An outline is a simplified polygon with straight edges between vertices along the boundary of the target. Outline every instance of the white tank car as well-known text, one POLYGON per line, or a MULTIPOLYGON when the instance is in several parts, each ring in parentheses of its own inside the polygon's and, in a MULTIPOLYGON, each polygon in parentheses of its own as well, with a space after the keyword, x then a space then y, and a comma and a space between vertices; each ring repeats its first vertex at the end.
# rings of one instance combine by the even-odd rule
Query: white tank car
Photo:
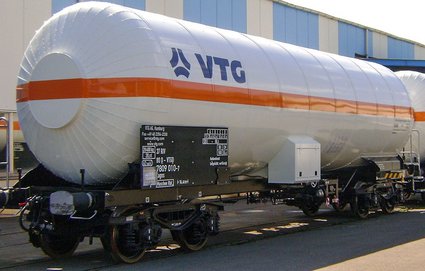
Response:
POLYGON ((411 104, 404 86, 394 73, 382 66, 354 59, 303 48, 266 39, 180 20, 107 3, 88 2, 74 5, 54 15, 36 33, 24 55, 18 80, 17 97, 19 118, 26 141, 38 160, 55 174, 71 182, 80 183, 79 168, 86 168, 86 184, 115 182, 127 173, 128 163, 140 160, 139 132, 141 124, 225 127, 229 127, 229 165, 233 173, 248 173, 264 168, 279 151, 288 136, 298 135, 311 137, 321 144, 321 157, 322 171, 345 167, 362 156, 373 153, 393 154, 405 145, 413 124, 411 104))
MULTIPOLYGON (((418 151, 421 158, 425 157, 425 74, 413 71, 400 71, 395 73, 401 80, 405 86, 408 92, 411 99, 412 107, 414 111, 414 117, 415 121, 414 125, 414 129, 418 130, 419 134, 419 147, 417 138, 414 135, 412 141, 414 150, 418 151)), ((406 149, 411 148, 408 145, 406 149)), ((422 165, 425 161, 421 161, 422 165)))

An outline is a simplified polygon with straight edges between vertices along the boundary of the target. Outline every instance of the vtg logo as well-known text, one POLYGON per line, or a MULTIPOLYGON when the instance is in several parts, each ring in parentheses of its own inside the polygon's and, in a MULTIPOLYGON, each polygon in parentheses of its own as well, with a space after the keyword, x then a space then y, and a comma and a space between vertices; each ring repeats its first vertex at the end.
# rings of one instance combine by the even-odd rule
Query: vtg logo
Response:
MULTIPOLYGON (((226 81, 228 80, 228 68, 230 68, 231 75, 236 82, 241 83, 245 83, 246 81, 245 71, 242 69, 242 65, 240 61, 236 60, 231 61, 227 60, 229 59, 206 55, 204 59, 201 54, 195 53, 195 56, 202 71, 204 78, 209 79, 213 78, 213 65, 217 65, 220 69, 221 80, 226 81)), ((188 79, 190 74, 191 65, 183 53, 182 49, 175 48, 171 48, 172 56, 170 62, 171 66, 174 70, 175 76, 184 76, 188 79)))

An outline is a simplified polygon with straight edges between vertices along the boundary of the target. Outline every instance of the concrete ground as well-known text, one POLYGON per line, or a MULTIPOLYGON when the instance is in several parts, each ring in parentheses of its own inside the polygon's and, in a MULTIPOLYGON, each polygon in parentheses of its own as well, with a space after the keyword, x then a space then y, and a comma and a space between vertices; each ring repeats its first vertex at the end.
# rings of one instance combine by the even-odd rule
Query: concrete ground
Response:
POLYGON ((357 221, 290 234, 261 240, 240 245, 230 245, 222 247, 216 247, 195 253, 186 254, 176 257, 146 262, 142 262, 132 266, 118 265, 101 270, 134 270, 138 269, 149 270, 249 270, 381 270, 407 270, 412 271, 425 269, 425 209, 416 209, 411 211, 390 215, 382 215, 363 221, 357 221))
POLYGON ((297 208, 285 206, 273 206, 269 203, 263 204, 246 205, 243 201, 233 205, 226 205, 226 211, 221 213, 222 231, 218 236, 211 237, 205 249, 192 253, 186 253, 180 250, 166 230, 163 241, 158 248, 149 251, 139 263, 133 265, 115 264, 108 254, 104 252, 99 241, 95 239, 93 245, 89 247, 87 239, 81 244, 73 257, 65 259, 52 260, 45 256, 40 249, 34 248, 28 241, 28 236, 20 230, 14 217, 0 218, 0 270, 44 270, 55 267, 65 270, 215 270, 383 270, 423 270, 425 265, 425 209, 419 205, 399 208, 396 214, 385 215, 378 211, 366 220, 359 220, 353 217, 348 209, 339 214, 327 208, 322 209, 316 218, 307 218, 297 208))

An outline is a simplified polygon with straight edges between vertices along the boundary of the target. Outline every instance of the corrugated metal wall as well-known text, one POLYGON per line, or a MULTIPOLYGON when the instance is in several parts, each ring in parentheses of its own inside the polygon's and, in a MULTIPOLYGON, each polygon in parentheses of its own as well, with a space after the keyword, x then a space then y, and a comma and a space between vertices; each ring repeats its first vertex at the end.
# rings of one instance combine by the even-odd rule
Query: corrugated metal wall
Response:
MULTIPOLYGON (((416 59, 425 59, 425 47, 417 44, 388 36, 384 33, 374 31, 358 25, 339 20, 335 18, 296 7, 292 5, 276 0, 107 0, 107 1, 135 8, 141 9, 191 21, 250 34, 257 35, 305 47, 312 48, 343 55, 353 57, 357 54, 377 58, 416 59)), ((79 0, 52 0, 52 12, 54 13, 69 5, 76 3, 79 0)))
POLYGON ((271 15, 273 12, 273 1, 255 0, 247 0, 247 33, 258 36, 261 36, 266 38, 273 39, 273 19, 271 15))
POLYGON ((283 5, 278 3, 274 3, 273 8, 273 38, 276 40, 282 41, 301 46, 315 49, 319 49, 319 28, 318 15, 308 12, 283 5))
POLYGON ((369 54, 369 56, 372 56, 376 58, 387 58, 388 54, 388 45, 387 41, 388 37, 387 36, 382 34, 383 33, 374 32, 373 30, 372 35, 372 42, 373 54, 369 54))
POLYGON ((169 16, 181 19, 183 19, 183 0, 145 0, 145 8, 142 8, 151 12, 152 12, 169 16))
POLYGON ((367 31, 367 50, 366 55, 371 56, 375 55, 374 54, 373 43, 373 32, 369 30, 365 30, 367 31))
POLYGON ((411 43, 393 38, 392 37, 388 37, 388 58, 401 59, 414 59, 414 45, 411 43))
POLYGON ((338 31, 339 35, 338 36, 339 54, 341 55, 353 57, 355 54, 364 55, 366 54, 366 30, 362 28, 342 22, 338 22, 338 31))
POLYGON ((323 16, 319 16, 319 49, 323 51, 338 54, 339 50, 338 39, 338 22, 329 18, 323 16))
POLYGON ((415 53, 415 59, 420 59, 425 60, 425 47, 420 47, 422 46, 415 45, 415 50, 414 55, 415 53))
POLYGON ((202 23, 208 25, 226 29, 234 30, 239 32, 246 33, 247 31, 247 7, 246 0, 184 0, 183 12, 185 20, 202 23))
POLYGON ((0 113, 5 112, 16 111, 16 88, 17 76, 24 51, 35 32, 51 14, 50 0, 40 0, 36 1, 30 0, 0 1, 0 24, 1 44, 0 57, 1 61, 0 70, 0 113))

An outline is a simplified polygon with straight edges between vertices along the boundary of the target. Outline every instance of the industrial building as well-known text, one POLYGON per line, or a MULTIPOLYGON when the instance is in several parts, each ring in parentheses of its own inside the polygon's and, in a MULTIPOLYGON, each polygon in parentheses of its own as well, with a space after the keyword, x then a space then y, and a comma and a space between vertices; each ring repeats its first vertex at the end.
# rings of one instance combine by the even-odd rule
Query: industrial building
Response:
MULTIPOLYGON (((423 69, 422 61, 425 57, 425 45, 388 34, 379 30, 344 20, 319 12, 278 0, 108 0, 110 2, 134 8, 213 26, 258 36, 341 55, 352 57, 368 58, 381 63, 396 66, 398 70, 408 66, 419 70, 423 69)), ((16 112, 15 95, 16 79, 23 53, 35 32, 50 16, 66 7, 81 1, 75 0, 5 0, 0 2, 0 32, 4 41, 0 52, 2 61, 0 68, 0 114, 6 115, 11 124, 8 130, 18 129, 18 125, 12 125, 18 118, 11 113, 16 112)), ((0 129, 0 140, 4 135, 4 129, 0 129)), ((4 161, 2 155, 0 161, 4 161)))

